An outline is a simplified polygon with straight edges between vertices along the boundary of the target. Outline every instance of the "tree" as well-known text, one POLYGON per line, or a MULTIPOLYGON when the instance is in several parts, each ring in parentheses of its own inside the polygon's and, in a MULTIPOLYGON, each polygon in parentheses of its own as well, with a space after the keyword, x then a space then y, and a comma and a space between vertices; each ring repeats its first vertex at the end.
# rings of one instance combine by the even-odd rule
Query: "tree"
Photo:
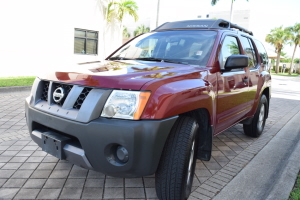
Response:
POLYGON ((134 32, 134 36, 141 35, 139 34, 145 33, 150 31, 150 28, 149 27, 145 27, 145 25, 142 25, 138 26, 134 32))
POLYGON ((123 29, 123 33, 122 33, 124 38, 130 38, 131 35, 130 34, 128 31, 127 27, 124 27, 123 29))
POLYGON ((289 63, 293 60, 290 58, 284 58, 286 59, 281 59, 281 63, 289 63))
POLYGON ((123 30, 123 22, 124 16, 128 14, 129 15, 133 17, 136 22, 138 19, 138 15, 137 13, 138 7, 136 3, 136 2, 129 0, 121 0, 117 2, 113 1, 109 3, 108 8, 107 21, 109 21, 109 22, 115 19, 120 23, 120 30, 123 30))
MULTIPOLYGON (((232 0, 231 4, 230 17, 230 22, 232 22, 233 10, 233 4, 235 0, 232 0)), ((211 0, 211 4, 212 6, 216 5, 216 3, 220 0, 211 0)), ((245 0, 248 1, 250 0, 245 0)))
POLYGON ((137 11, 138 7, 137 8, 136 2, 129 0, 95 0, 97 1, 97 5, 99 9, 102 14, 103 26, 102 34, 102 38, 100 38, 102 41, 103 45, 99 46, 99 48, 102 48, 103 52, 101 55, 104 59, 107 55, 107 53, 113 50, 118 46, 122 44, 123 26, 123 20, 124 16, 128 14, 134 17, 135 21, 138 19, 137 11), (113 44, 108 40, 114 40, 113 44))
POLYGON ((279 71, 279 65, 281 52, 283 47, 291 37, 291 35, 288 29, 283 29, 283 27, 281 26, 276 28, 275 28, 271 30, 271 33, 267 35, 265 41, 275 46, 276 52, 277 53, 276 66, 275 72, 278 73, 279 71))
POLYGON ((295 44, 293 53, 292 58, 291 65, 289 73, 290 76, 293 72, 294 57, 298 44, 300 48, 300 23, 296 23, 293 27, 290 27, 286 28, 290 31, 291 35, 291 39, 290 37, 291 41, 290 43, 291 45, 294 44, 294 46, 295 44))

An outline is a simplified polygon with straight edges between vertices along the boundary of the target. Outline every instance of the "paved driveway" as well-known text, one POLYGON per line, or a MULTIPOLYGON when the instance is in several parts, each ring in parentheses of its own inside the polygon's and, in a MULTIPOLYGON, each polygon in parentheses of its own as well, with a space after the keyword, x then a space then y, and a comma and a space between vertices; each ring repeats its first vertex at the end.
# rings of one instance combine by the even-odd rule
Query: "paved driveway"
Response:
MULTIPOLYGON (((16 94, 6 95, 0 95, 0 191, 0 199, 118 199, 156 199, 154 176, 138 178, 117 178, 106 176, 101 173, 80 168, 71 164, 66 161, 61 161, 52 156, 45 153, 30 139, 25 122, 24 111, 24 99, 27 95, 27 91, 16 94)), ((300 78, 273 77, 273 83, 272 98, 270 106, 270 114, 263 135, 258 139, 250 138, 244 135, 241 125, 236 125, 213 139, 213 146, 212 158, 210 162, 198 161, 196 167, 193 191, 189 199, 210 199, 220 192, 224 186, 231 181, 272 138, 296 113, 300 111, 300 93, 298 88, 300 88, 300 78)))

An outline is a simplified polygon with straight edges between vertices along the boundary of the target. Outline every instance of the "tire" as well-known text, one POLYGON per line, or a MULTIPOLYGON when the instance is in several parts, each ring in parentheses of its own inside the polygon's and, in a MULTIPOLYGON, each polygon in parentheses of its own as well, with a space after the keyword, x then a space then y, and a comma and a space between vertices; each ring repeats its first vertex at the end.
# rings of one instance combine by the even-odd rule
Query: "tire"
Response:
POLYGON ((196 163, 197 143, 197 132, 199 127, 197 123, 192 117, 182 116, 177 120, 170 133, 164 148, 156 174, 155 180, 156 186, 156 191, 158 196, 160 200, 178 200, 187 199, 191 192, 196 163))
POLYGON ((268 101, 265 95, 263 94, 261 97, 257 110, 251 123, 252 124, 244 124, 243 126, 244 132, 247 136, 254 137, 254 138, 258 137, 262 134, 265 124, 267 116, 269 106, 268 105, 268 101))

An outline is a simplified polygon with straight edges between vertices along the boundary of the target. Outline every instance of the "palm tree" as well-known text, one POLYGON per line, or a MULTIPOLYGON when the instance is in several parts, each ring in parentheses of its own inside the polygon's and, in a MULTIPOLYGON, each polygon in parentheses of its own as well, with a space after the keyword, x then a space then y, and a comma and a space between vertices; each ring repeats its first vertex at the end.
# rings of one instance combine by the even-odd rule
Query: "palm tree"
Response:
MULTIPOLYGON (((232 0, 231 5, 230 18, 230 22, 232 22, 233 10, 233 4, 235 0, 232 0)), ((216 5, 216 3, 220 0, 212 0, 211 3, 212 6, 216 5)), ((245 0, 248 1, 250 0, 245 0)))
POLYGON ((120 29, 123 30, 123 22, 124 16, 128 14, 133 17, 136 22, 138 19, 138 15, 137 13, 138 7, 135 1, 127 0, 121 0, 117 2, 114 1, 110 2, 108 6, 107 17, 107 21, 109 22, 115 19, 116 20, 120 23, 120 29))
POLYGON ((299 45, 299 48, 300 47, 299 43, 300 45, 300 23, 296 23, 293 27, 289 27, 287 28, 291 33, 291 45, 294 44, 294 49, 292 57, 291 65, 289 73, 289 75, 291 75, 293 71, 294 56, 298 45, 299 45))
POLYGON ((280 57, 281 51, 283 47, 291 37, 291 35, 288 29, 283 29, 283 28, 281 25, 280 27, 272 29, 270 34, 267 35, 265 41, 275 46, 276 52, 277 53, 276 66, 275 72, 278 73, 279 71, 279 67, 280 57))
POLYGON ((128 31, 127 27, 124 27, 123 29, 123 33, 122 33, 124 38, 130 38, 131 35, 130 34, 128 31))
POLYGON ((142 25, 138 26, 134 32, 134 36, 141 35, 139 34, 145 33, 150 31, 150 28, 149 27, 145 27, 145 25, 142 25))
POLYGON ((136 22, 138 19, 137 11, 138 7, 135 1, 129 0, 97 0, 100 10, 103 14, 103 18, 104 20, 103 25, 103 39, 104 45, 102 45, 103 51, 105 55, 108 50, 106 50, 112 47, 106 46, 109 44, 105 44, 106 39, 108 38, 115 33, 120 36, 113 40, 115 40, 120 45, 122 44, 123 26, 123 20, 124 16, 128 14, 133 17, 136 22))

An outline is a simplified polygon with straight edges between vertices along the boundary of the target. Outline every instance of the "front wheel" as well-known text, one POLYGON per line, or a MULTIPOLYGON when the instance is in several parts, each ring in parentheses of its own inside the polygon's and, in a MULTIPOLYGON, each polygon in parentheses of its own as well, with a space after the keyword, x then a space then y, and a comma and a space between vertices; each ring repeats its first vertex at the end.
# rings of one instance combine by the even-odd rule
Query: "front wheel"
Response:
POLYGON ((251 124, 245 124, 243 125, 244 133, 249 136, 252 137, 259 137, 263 131, 265 124, 267 116, 269 106, 268 105, 268 101, 265 95, 262 95, 256 112, 252 121, 251 124))
POLYGON ((165 145, 160 161, 156 174, 155 183, 156 181, 156 191, 159 199, 164 200, 178 200, 187 199, 191 192, 196 163, 197 143, 197 136, 198 126, 197 122, 193 118, 185 116, 181 116, 176 122, 170 133, 165 145))

